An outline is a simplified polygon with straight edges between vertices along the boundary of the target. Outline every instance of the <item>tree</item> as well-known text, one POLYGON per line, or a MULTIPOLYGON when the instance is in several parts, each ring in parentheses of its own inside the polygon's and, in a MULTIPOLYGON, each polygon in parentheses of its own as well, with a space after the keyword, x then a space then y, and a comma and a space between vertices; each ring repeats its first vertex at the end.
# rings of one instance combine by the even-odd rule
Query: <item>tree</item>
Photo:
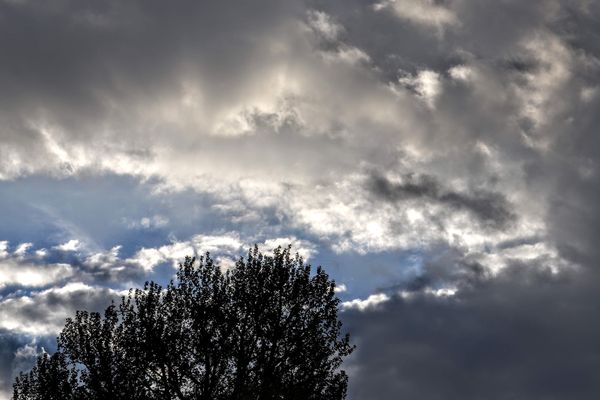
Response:
POLYGON ((74 318, 69 318, 58 339, 58 351, 51 356, 43 354, 29 373, 21 373, 14 384, 13 400, 72 399, 161 399, 260 400, 328 400, 345 399, 348 376, 340 369, 343 359, 353 351, 348 335, 341 335, 341 324, 337 315, 339 300, 335 294, 334 283, 320 267, 312 275, 310 265, 305 265, 301 257, 292 255, 290 248, 274 250, 273 256, 265 256, 255 247, 245 259, 240 258, 234 268, 225 272, 207 255, 198 259, 188 258, 180 265, 175 279, 164 288, 154 282, 146 283, 143 289, 130 290, 118 306, 111 304, 103 314, 78 311, 74 318))

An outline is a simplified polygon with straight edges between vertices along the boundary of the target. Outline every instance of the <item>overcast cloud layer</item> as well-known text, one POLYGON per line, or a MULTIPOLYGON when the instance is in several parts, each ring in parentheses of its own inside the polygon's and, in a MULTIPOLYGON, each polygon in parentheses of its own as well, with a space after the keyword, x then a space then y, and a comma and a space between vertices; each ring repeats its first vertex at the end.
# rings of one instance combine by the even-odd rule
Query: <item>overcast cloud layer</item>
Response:
POLYGON ((256 242, 264 251, 290 243, 312 264, 322 264, 336 280, 343 303, 342 317, 359 347, 348 363, 350 400, 435 399, 592 399, 600 392, 599 302, 600 178, 600 3, 594 0, 500 1, 435 0, 323 1, 162 1, 0 0, 0 398, 7 397, 15 372, 29 366, 41 348, 49 349, 65 318, 79 308, 96 309, 148 279, 167 280, 182 257, 210 251, 226 268, 256 242))

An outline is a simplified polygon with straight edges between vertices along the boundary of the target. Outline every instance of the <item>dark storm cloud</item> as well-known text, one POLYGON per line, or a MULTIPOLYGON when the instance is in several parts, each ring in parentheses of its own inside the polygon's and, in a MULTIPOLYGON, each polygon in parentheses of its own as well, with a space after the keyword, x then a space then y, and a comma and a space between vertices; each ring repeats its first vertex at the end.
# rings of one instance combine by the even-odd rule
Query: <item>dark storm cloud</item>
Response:
POLYGON ((471 280, 453 298, 415 292, 408 300, 396 297, 373 310, 362 312, 353 310, 344 312, 345 327, 353 333, 358 350, 348 366, 352 372, 350 382, 349 399, 389 400, 403 398, 464 400, 477 399, 501 400, 516 399, 591 399, 599 392, 600 346, 597 339, 600 332, 598 317, 598 295, 594 285, 584 281, 585 276, 565 274, 554 275, 547 270, 516 266, 504 271, 496 278, 471 280))
POLYGON ((367 187, 375 196, 385 201, 398 202, 409 199, 421 199, 439 203, 456 210, 467 210, 483 223, 487 223, 499 228, 516 219, 511 211, 511 205, 502 194, 479 190, 469 193, 463 193, 444 188, 434 177, 427 175, 404 174, 401 182, 392 182, 384 176, 374 174, 370 177, 367 187))

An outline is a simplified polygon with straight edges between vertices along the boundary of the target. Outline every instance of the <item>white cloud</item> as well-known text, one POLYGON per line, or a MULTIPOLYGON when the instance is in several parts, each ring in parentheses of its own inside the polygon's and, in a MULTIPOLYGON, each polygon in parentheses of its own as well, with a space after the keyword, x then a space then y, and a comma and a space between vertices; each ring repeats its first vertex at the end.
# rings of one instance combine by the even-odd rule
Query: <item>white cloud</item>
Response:
MULTIPOLYGON (((174 267, 187 256, 196 257, 202 256, 207 252, 226 268, 231 267, 239 257, 244 255, 255 243, 252 238, 242 239, 236 232, 218 235, 209 235, 197 234, 188 240, 176 242, 156 248, 143 248, 125 262, 141 266, 145 271, 150 271, 161 263, 170 262, 174 267)), ((268 239, 261 243, 256 243, 264 254, 270 254, 273 249, 280 246, 285 247, 291 244, 292 250, 297 252, 306 262, 318 252, 316 246, 307 240, 302 240, 292 236, 268 239)))
POLYGON ((322 53, 324 59, 329 62, 338 62, 345 63, 349 65, 358 65, 362 63, 367 63, 371 60, 369 56, 362 50, 356 47, 352 46, 341 45, 334 51, 327 51, 322 53))
POLYGON ((436 98, 441 94, 442 89, 442 85, 439 74, 437 72, 429 70, 420 70, 415 76, 407 75, 402 76, 398 79, 398 83, 403 86, 408 87, 416 91, 417 95, 432 109, 435 105, 436 98))
POLYGON ((457 294, 459 288, 453 287, 447 287, 439 288, 435 289, 430 287, 426 287, 418 291, 401 291, 397 294, 401 297, 408 300, 413 299, 418 295, 425 295, 442 298, 451 297, 457 294))
POLYGON ((331 16, 324 12, 313 10, 308 11, 308 25, 315 31, 326 39, 330 41, 334 41, 338 39, 339 34, 344 31, 344 28, 340 25, 332 20, 331 16))
POLYGON ((438 3, 433 0, 385 0, 375 5, 376 10, 391 8, 395 14, 400 18, 421 25, 429 27, 435 27, 439 29, 449 26, 459 25, 459 21, 456 14, 451 10, 438 3))
POLYGON ((469 66, 465 65, 457 65, 452 67, 448 71, 449 75, 454 79, 460 81, 469 81, 473 76, 475 72, 473 68, 469 66))
POLYGON ((13 254, 17 256, 24 256, 27 252, 32 246, 32 243, 22 243, 18 245, 13 254))
POLYGON ((270 254, 272 250, 278 247, 284 248, 290 245, 292 246, 292 251, 297 253, 306 261, 313 257, 318 252, 316 246, 312 243, 306 240, 302 240, 292 236, 291 237, 268 239, 263 243, 259 245, 259 249, 266 254, 270 254))
POLYGON ((242 251, 243 245, 237 233, 230 233, 229 234, 219 235, 197 235, 192 238, 192 242, 198 253, 209 252, 213 253, 222 252, 229 252, 227 253, 242 251))
POLYGON ((519 244, 508 247, 504 247, 500 246, 487 252, 474 250, 467 254, 468 259, 472 261, 477 262, 484 266, 493 274, 497 274, 506 268, 516 263, 535 265, 541 265, 555 273, 568 270, 575 267, 573 263, 569 262, 563 258, 555 247, 548 243, 541 242, 519 244))
POLYGON ((346 285, 344 284, 336 284, 336 285, 335 289, 334 289, 336 293, 342 293, 347 291, 348 290, 346 285))
POLYGON ((162 254, 160 250, 152 248, 142 248, 132 257, 125 261, 133 263, 140 265, 144 270, 149 271, 166 260, 164 255, 162 254))
POLYGON ((44 248, 43 248, 35 251, 35 255, 39 258, 44 258, 48 253, 48 251, 44 248))
POLYGON ((20 244, 19 244, 13 253, 13 255, 21 257, 28 253, 26 252, 34 245, 31 243, 22 243, 20 244))
POLYGON ((69 265, 60 263, 52 264, 43 264, 39 265, 17 258, 13 259, 6 259, 0 260, 0 288, 10 285, 15 285, 27 287, 41 287, 50 285, 64 280, 70 277, 74 274, 73 268, 69 265))
POLYGON ((200 256, 209 251, 212 256, 224 256, 229 255, 236 259, 243 248, 243 244, 236 233, 231 234, 215 235, 205 235, 199 234, 194 236, 188 241, 175 242, 171 244, 162 246, 158 248, 142 248, 132 257, 125 261, 140 265, 144 270, 149 271, 158 265, 165 262, 171 262, 174 266, 183 261, 186 256, 195 257, 200 256))
POLYGON ((100 252, 94 253, 88 256, 85 260, 85 264, 92 267, 96 268, 105 269, 112 269, 118 266, 119 260, 119 252, 122 246, 115 246, 107 252, 100 252))
POLYGON ((73 252, 79 250, 81 247, 81 242, 77 239, 71 239, 69 241, 59 245, 52 247, 55 249, 65 252, 73 252))
POLYGON ((351 309, 356 309, 360 311, 364 311, 375 308, 379 305, 384 303, 390 300, 389 296, 383 293, 379 293, 377 294, 373 294, 369 296, 365 299, 355 299, 348 301, 342 303, 342 308, 346 310, 351 309))
POLYGON ((156 229, 164 227, 169 224, 169 219, 162 215, 156 215, 143 217, 138 220, 130 220, 124 217, 123 221, 128 229, 144 229, 149 230, 156 229))

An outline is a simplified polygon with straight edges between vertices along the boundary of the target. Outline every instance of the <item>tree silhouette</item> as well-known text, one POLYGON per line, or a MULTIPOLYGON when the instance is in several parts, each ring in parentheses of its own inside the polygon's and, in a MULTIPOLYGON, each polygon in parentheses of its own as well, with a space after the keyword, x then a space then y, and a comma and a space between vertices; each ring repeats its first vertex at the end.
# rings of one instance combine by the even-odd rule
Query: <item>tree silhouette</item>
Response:
POLYGON ((188 258, 179 267, 176 278, 165 289, 153 282, 146 283, 143 290, 131 290, 118 306, 110 305, 103 314, 78 310, 74 318, 69 318, 58 339, 58 351, 51 356, 43 354, 29 373, 21 373, 14 383, 13 400, 103 399, 310 400, 328 400, 345 399, 348 376, 340 368, 343 359, 353 351, 348 335, 341 336, 341 324, 337 316, 339 301, 334 291, 334 283, 320 267, 312 275, 310 265, 305 265, 301 257, 291 255, 290 248, 274 250, 273 256, 265 256, 255 247, 245 259, 240 258, 235 267, 225 272, 207 255, 198 259, 188 258))

